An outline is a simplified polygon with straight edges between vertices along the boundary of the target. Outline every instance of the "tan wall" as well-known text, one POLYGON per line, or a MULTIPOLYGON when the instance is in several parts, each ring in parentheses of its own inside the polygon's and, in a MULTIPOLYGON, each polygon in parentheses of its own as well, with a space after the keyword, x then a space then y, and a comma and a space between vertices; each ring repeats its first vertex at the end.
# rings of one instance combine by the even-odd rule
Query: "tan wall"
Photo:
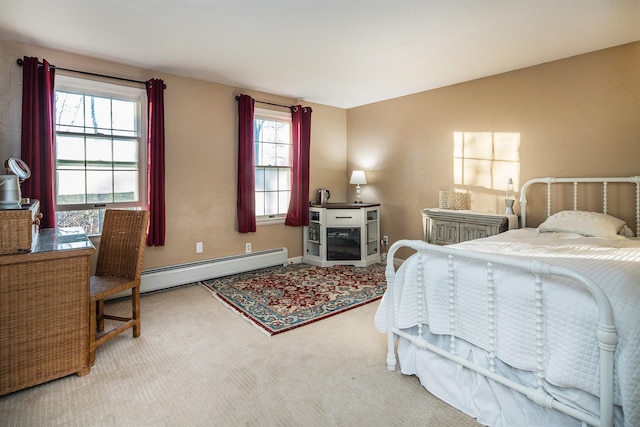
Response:
POLYGON ((381 232, 388 235, 391 242, 403 238, 419 239, 423 236, 419 209, 438 206, 438 191, 456 189, 471 193, 473 209, 485 212, 502 212, 505 183, 510 175, 516 182, 516 188, 530 178, 544 176, 627 176, 640 174, 640 42, 580 56, 348 110, 347 116, 348 170, 359 167, 366 169, 369 182, 363 189, 363 199, 381 201, 381 232), (481 167, 465 170, 464 180, 460 179, 453 157, 453 141, 455 132, 486 132, 499 140, 502 136, 515 141, 518 148, 511 155, 517 158, 504 170, 489 171, 481 167))
MULTIPOLYGON (((256 233, 241 234, 237 232, 236 213, 237 107, 235 95, 246 92, 257 99, 289 105, 298 104, 295 100, 137 68, 73 54, 0 40, 0 160, 20 155, 21 88, 22 70, 14 61, 25 56, 35 56, 61 67, 123 77, 143 81, 153 77, 163 79, 167 86, 165 93, 166 169, 166 206, 167 224, 166 247, 148 247, 145 256, 144 269, 243 253, 246 242, 251 242, 253 251, 287 246, 290 257, 302 256, 302 232, 300 227, 290 227, 278 224, 259 226, 256 233), (195 254, 195 241, 204 241, 204 254, 195 254)), ((345 174, 346 164, 346 110, 301 102, 312 107, 311 192, 320 187, 331 188, 334 201, 346 198, 345 174)))
MULTIPOLYGON (((420 209, 438 205, 438 190, 458 189, 472 193, 472 209, 495 213, 504 210, 502 198, 507 175, 516 179, 516 188, 531 177, 585 175, 640 175, 640 42, 624 46, 348 110, 300 102, 313 108, 310 189, 330 188, 333 202, 355 199, 355 188, 347 182, 352 169, 365 169, 368 181, 362 192, 362 200, 381 202, 381 232, 393 241, 403 238, 421 239, 420 209), (455 132, 485 132, 497 139, 504 134, 517 139, 515 170, 488 173, 482 169, 465 171, 464 179, 454 178, 453 141, 455 132)), ((262 100, 296 105, 298 101, 89 58, 79 55, 0 40, 0 160, 19 156, 22 70, 14 62, 23 55, 40 57, 58 66, 143 80, 155 77, 165 80, 167 164, 167 246, 147 249, 144 268, 149 268, 242 253, 246 242, 251 242, 254 250, 287 246, 290 258, 302 255, 301 230, 281 225, 259 226, 257 233, 237 234, 235 217, 237 124, 235 95, 243 92, 262 100), (204 241, 204 254, 195 254, 195 241, 204 241)))

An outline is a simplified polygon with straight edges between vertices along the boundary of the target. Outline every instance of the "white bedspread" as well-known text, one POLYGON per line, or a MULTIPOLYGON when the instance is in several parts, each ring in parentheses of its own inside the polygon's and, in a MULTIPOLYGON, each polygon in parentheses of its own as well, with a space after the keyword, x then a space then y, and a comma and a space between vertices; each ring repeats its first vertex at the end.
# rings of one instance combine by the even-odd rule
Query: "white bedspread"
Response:
MULTIPOLYGON (((615 355, 615 402, 623 407, 626 426, 640 426, 640 240, 588 238, 573 234, 557 233, 538 233, 533 229, 519 229, 488 238, 461 243, 454 246, 461 249, 535 259, 577 271, 590 278, 602 288, 611 301, 619 340, 615 355)), ((594 339, 598 318, 596 305, 589 293, 567 279, 543 277, 543 296, 545 323, 545 375, 548 382, 557 386, 576 388, 597 395, 599 388, 599 351, 594 339), (565 286, 555 285, 561 281, 565 286)), ((516 368, 534 371, 536 366, 535 336, 536 332, 534 284, 531 276, 526 278, 511 269, 497 269, 494 273, 497 296, 497 358, 516 368), (529 301, 522 305, 522 298, 529 301)), ((456 335, 486 350, 490 348, 487 336, 488 324, 486 267, 456 262, 456 274, 459 285, 465 287, 465 293, 456 291, 456 335)), ((448 276, 446 262, 440 257, 423 257, 424 275, 427 283, 426 308, 423 317, 434 334, 449 334, 450 328, 448 276)), ((417 322, 416 293, 418 254, 409 258, 396 273, 395 288, 395 326, 403 329, 415 326, 417 322)), ((380 332, 386 332, 386 296, 378 308, 374 324, 380 332)))

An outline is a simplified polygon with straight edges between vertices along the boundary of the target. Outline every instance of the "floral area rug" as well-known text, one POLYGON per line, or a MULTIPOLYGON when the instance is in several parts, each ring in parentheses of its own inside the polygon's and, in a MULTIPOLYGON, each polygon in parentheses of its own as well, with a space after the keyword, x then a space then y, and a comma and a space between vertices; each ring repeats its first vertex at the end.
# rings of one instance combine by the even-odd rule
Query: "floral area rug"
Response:
POLYGON ((319 267, 306 264, 294 264, 283 267, 276 267, 203 281, 199 282, 212 291, 215 297, 268 335, 278 334, 340 313, 371 302, 381 298, 386 288, 385 263, 378 263, 368 267, 339 266, 327 267, 319 267))

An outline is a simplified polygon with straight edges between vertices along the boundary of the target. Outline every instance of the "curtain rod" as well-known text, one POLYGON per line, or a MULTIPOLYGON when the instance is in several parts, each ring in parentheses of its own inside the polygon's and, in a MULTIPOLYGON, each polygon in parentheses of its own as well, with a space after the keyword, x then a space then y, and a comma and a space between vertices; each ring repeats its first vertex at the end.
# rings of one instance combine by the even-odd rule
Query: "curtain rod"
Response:
MULTIPOLYGON (((140 84, 142 84, 146 86, 147 82, 130 79, 113 76, 95 73, 64 68, 58 67, 50 64, 50 68, 58 70, 72 72, 87 75, 112 79, 140 84)), ((24 62, 22 58, 17 58, 16 63, 20 66, 22 66, 24 62)), ((166 84, 163 84, 163 88, 166 89, 166 84)), ((37 65, 42 66, 40 63, 37 65)))
MULTIPOLYGON (((288 106, 286 105, 269 102, 253 99, 253 101, 258 103, 275 106, 286 108, 293 108, 296 106, 288 106)), ((238 101, 240 97, 239 95, 235 97, 236 101, 238 101)))

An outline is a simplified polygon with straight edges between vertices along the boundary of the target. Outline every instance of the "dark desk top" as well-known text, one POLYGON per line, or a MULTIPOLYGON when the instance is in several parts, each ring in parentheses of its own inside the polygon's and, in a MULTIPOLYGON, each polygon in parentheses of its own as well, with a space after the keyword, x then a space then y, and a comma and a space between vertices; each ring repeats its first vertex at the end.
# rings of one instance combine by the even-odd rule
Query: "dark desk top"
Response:
POLYGON ((335 209, 356 209, 372 207, 380 206, 380 203, 348 203, 329 203, 321 205, 320 204, 313 203, 309 206, 318 208, 335 209))
POLYGON ((68 250, 91 249, 95 249, 93 245, 81 227, 61 227, 59 228, 54 228, 40 229, 38 235, 37 239, 31 253, 39 253, 68 250))
POLYGON ((28 253, 4 255, 0 256, 0 266, 5 265, 43 261, 80 256, 89 256, 96 251, 92 243, 84 232, 83 228, 77 227, 62 228, 40 229, 38 235, 32 245, 32 250, 28 253))

